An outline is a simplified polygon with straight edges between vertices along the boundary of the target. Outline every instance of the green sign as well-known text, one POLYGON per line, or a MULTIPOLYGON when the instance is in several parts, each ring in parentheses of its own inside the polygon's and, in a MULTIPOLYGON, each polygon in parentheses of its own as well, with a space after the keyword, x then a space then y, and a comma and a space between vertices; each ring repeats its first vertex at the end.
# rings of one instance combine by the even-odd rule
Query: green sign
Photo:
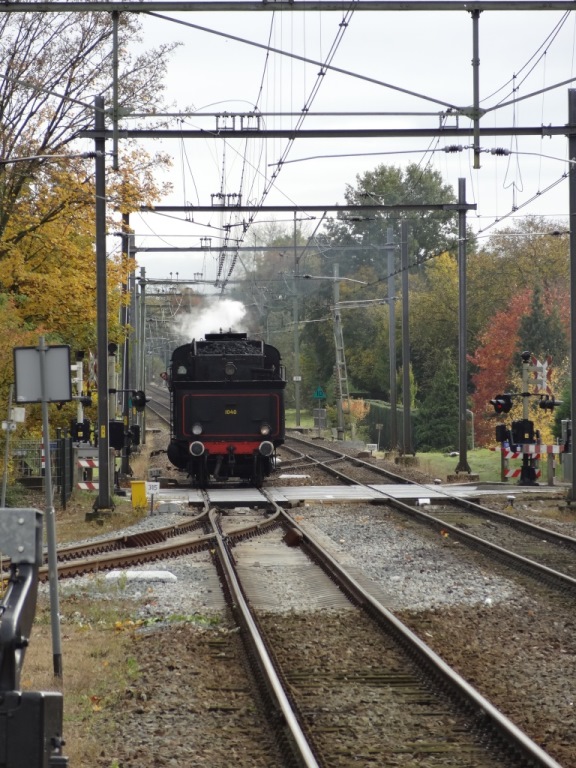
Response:
POLYGON ((326 396, 321 386, 318 386, 316 390, 312 396, 316 399, 326 399, 326 396))

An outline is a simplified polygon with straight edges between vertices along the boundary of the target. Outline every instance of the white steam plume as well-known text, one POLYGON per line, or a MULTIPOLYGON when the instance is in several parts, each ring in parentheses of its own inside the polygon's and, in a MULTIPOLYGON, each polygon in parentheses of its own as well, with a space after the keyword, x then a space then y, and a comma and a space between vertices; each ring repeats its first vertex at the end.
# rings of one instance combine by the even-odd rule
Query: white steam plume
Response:
POLYGON ((233 330, 238 331, 243 329, 235 326, 245 317, 246 309, 242 302, 229 299, 217 300, 208 300, 205 305, 194 309, 190 312, 177 318, 176 326, 178 334, 187 342, 193 339, 202 339, 206 333, 233 330))

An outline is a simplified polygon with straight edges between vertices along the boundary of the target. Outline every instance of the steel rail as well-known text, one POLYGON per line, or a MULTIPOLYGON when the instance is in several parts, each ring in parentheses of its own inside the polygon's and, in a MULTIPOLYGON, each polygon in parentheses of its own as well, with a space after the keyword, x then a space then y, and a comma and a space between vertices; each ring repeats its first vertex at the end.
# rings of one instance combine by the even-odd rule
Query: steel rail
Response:
MULTIPOLYGON (((390 479, 399 484, 410 484, 419 485, 411 480, 388 470, 355 457, 324 445, 320 446, 310 442, 300 437, 291 435, 286 438, 309 447, 314 447, 338 457, 341 457, 359 466, 367 468, 382 476, 390 479)), ((350 484, 359 482, 343 475, 342 479, 346 479, 350 484)))
MULTIPOLYGON (((412 517, 419 519, 437 530, 447 531, 453 538, 457 538, 469 544, 474 548, 483 550, 505 564, 519 566, 523 572, 534 573, 552 583, 576 593, 576 579, 546 566, 465 531, 428 513, 406 504, 399 500, 387 495, 384 491, 377 490, 382 496, 381 502, 377 499, 372 499, 371 504, 385 503, 412 517)), ((544 535, 548 534, 548 529, 540 529, 544 535)))
POLYGON ((517 726, 486 699, 416 635, 367 591, 327 552, 301 527, 285 512, 283 512, 291 527, 296 529, 302 537, 306 549, 310 551, 316 561, 321 563, 329 575, 339 583, 345 584, 355 600, 395 634, 407 646, 411 649, 424 667, 438 675, 448 684, 449 688, 468 703, 479 716, 484 716, 499 733, 525 756, 532 761, 531 765, 541 768, 561 768, 560 764, 537 745, 517 726))
POLYGON ((62 561, 82 557, 87 557, 90 553, 120 551, 162 542, 190 533, 203 525, 203 518, 207 517, 208 508, 203 512, 187 521, 172 525, 159 527, 137 533, 114 536, 95 540, 89 543, 77 544, 67 544, 58 547, 58 560, 62 561))
MULTIPOLYGON (((179 526, 152 529, 146 532, 125 535, 119 539, 107 539, 106 543, 114 544, 125 540, 129 543, 123 548, 110 549, 93 555, 82 556, 81 545, 73 546, 58 553, 59 578, 68 578, 93 572, 102 572, 118 567, 123 567, 176 557, 190 552, 210 549, 215 537, 212 532, 198 536, 191 536, 186 529, 191 525, 197 525, 199 520, 209 512, 207 507, 204 512, 188 523, 182 523, 183 533, 178 532, 179 526), (166 537, 166 533, 171 527, 174 531, 172 535, 166 537), (142 542, 152 539, 157 540, 147 544, 142 542)), ((278 525, 279 507, 274 505, 276 513, 257 523, 252 523, 229 534, 229 539, 240 539, 255 535, 266 528, 278 525)), ((39 581, 47 580, 48 566, 42 565, 39 570, 39 581)), ((86 550, 98 546, 100 542, 83 545, 86 550)), ((209 504, 209 498, 206 493, 205 504, 209 504)))
MULTIPOLYGON (((182 536, 163 543, 150 545, 127 550, 116 550, 112 552, 107 552, 94 557, 78 558, 58 563, 58 572, 59 578, 69 577, 108 570, 118 567, 124 567, 182 555, 194 551, 198 551, 209 548, 214 539, 213 533, 197 537, 182 536)), ((48 565, 42 565, 39 570, 39 579, 44 582, 48 577, 48 565)))
MULTIPOLYGON (((511 516, 497 510, 492 509, 467 499, 456 497, 448 491, 440 487, 435 486, 434 491, 445 495, 447 501, 470 511, 482 514, 504 524, 517 529, 523 532, 537 536, 545 535, 548 540, 567 547, 576 550, 576 540, 575 538, 541 526, 531 522, 511 516)), ((509 487, 505 490, 510 492, 509 487)))
MULTIPOLYGON (((576 592, 576 579, 479 537, 398 499, 379 488, 370 485, 371 490, 381 495, 383 500, 372 499, 371 504, 384 503, 413 518, 417 519, 438 530, 449 532, 454 538, 458 538, 476 549, 480 549, 508 565, 519 567, 522 572, 535 573, 547 581, 571 592, 576 592)), ((461 500, 446 493, 446 501, 458 507, 468 508, 475 512, 481 513, 501 523, 531 535, 537 535, 559 545, 576 549, 576 539, 506 515, 466 500, 461 500)), ((327 472, 336 476, 352 485, 366 486, 367 484, 351 478, 329 466, 323 465, 327 472)), ((387 473, 367 462, 351 457, 345 457, 357 464, 387 473)), ((339 452, 322 446, 322 450, 335 454, 339 452)), ((323 463, 309 456, 307 457, 319 465, 323 463)), ((404 483, 415 484, 411 481, 404 479, 404 483)))
POLYGON ((250 641, 257 653, 259 661, 266 675, 270 691, 277 708, 281 712, 288 730, 291 743, 297 751, 296 756, 300 764, 308 768, 319 768, 319 765, 300 726, 275 669, 243 594, 242 589, 238 580, 216 518, 217 513, 212 509, 209 514, 218 546, 218 554, 220 558, 229 590, 239 619, 249 635, 250 641))

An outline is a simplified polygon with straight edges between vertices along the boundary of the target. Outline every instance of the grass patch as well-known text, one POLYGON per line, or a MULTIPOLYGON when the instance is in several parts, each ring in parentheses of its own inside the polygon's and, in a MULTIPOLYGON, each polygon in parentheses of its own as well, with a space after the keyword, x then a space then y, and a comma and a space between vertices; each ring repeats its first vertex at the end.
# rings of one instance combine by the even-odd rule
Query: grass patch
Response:
MULTIPOLYGON (((300 416, 300 422, 299 426, 303 428, 314 428, 314 422, 313 415, 309 412, 301 409, 300 416)), ((285 414, 285 422, 287 427, 295 428, 296 424, 296 409, 286 409, 285 414)))
POLYGON ((64 752, 71 766, 78 768, 93 768, 97 765, 115 768, 112 756, 106 758, 103 749, 114 741, 115 725, 127 694, 138 686, 141 670, 134 651, 139 629, 156 625, 186 623, 205 628, 219 626, 222 617, 199 614, 174 614, 168 617, 154 617, 133 620, 138 603, 129 599, 122 599, 123 588, 98 578, 84 591, 63 591, 60 602, 63 673, 61 680, 53 676, 53 653, 49 601, 47 596, 39 596, 32 641, 26 653, 21 684, 23 690, 61 691, 64 695, 64 716, 63 733, 66 744, 64 752), (105 599, 94 597, 94 591, 105 593, 105 599))
MULTIPOLYGON (((482 448, 467 451, 467 458, 472 474, 479 474, 481 482, 501 482, 501 461, 500 452, 482 448)), ((437 477, 445 481, 447 476, 455 473, 460 457, 438 452, 417 453, 420 470, 434 477, 437 477)), ((301 409, 300 420, 300 426, 304 428, 314 428, 312 413, 301 409)), ((294 427, 296 422, 295 409, 286 409, 286 427, 294 427)), ((330 430, 323 430, 324 436, 329 436, 330 430)))
MULTIPOLYGON (((475 449, 467 452, 467 458, 471 473, 479 475, 481 482, 501 482, 501 459, 500 452, 487 449, 475 449)), ((453 456, 445 454, 432 452, 417 454, 420 469, 428 474, 443 480, 449 475, 454 474, 459 462, 459 455, 453 456)))
POLYGON ((116 629, 118 621, 125 622, 134 611, 134 603, 111 596, 109 600, 95 600, 88 595, 69 594, 60 601, 63 672, 61 680, 53 675, 53 651, 48 597, 39 596, 31 643, 26 654, 21 683, 22 690, 44 690, 61 691, 64 695, 64 719, 63 732, 66 743, 64 751, 71 765, 81 768, 102 764, 102 744, 110 743, 110 733, 114 726, 114 719, 127 688, 139 675, 139 667, 132 653, 133 634, 116 629))
MULTIPOLYGON (((67 504, 66 510, 56 510, 55 519, 58 544, 80 540, 107 533, 112 533, 117 529, 127 527, 136 523, 148 514, 147 509, 133 509, 129 498, 114 497, 115 508, 110 517, 104 517, 98 521, 86 521, 86 514, 92 511, 95 496, 81 493, 67 504)), ((38 506, 39 509, 44 510, 44 506, 38 506)))

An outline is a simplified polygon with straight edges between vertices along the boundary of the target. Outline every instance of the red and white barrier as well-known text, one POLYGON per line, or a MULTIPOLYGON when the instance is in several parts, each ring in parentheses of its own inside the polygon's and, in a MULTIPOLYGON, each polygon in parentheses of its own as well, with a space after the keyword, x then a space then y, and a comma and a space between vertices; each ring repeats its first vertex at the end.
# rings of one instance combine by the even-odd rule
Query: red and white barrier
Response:
POLYGON ((502 461, 501 476, 502 481, 521 477, 522 473, 522 468, 514 469, 509 469, 508 462, 511 459, 520 459, 524 460, 524 457, 530 456, 531 467, 534 471, 534 478, 540 478, 542 473, 537 463, 541 458, 547 457, 547 476, 549 485, 554 485, 554 457, 559 455, 564 452, 564 445, 560 444, 546 445, 535 443, 533 444, 522 444, 514 446, 514 449, 500 445, 496 446, 492 450, 501 452, 502 461))
MULTIPOLYGON (((522 468, 517 468, 519 469, 509 470, 509 469, 504 471, 504 476, 506 479, 511 478, 517 478, 521 476, 522 468)), ((536 468, 535 473, 536 478, 541 477, 541 470, 536 468)))
POLYGON ((549 445, 535 444, 524 444, 515 447, 520 450, 513 450, 499 446, 492 448, 495 451, 502 451, 505 458, 518 458, 524 454, 536 455, 559 454, 564 451, 564 445, 560 444, 549 445))
POLYGON ((78 462, 78 466, 84 468, 97 468, 98 466, 98 460, 96 459, 79 459, 78 462))
POLYGON ((99 486, 98 482, 92 482, 92 470, 99 467, 98 459, 89 458, 81 459, 81 458, 77 460, 77 465, 80 470, 79 475, 83 479, 77 483, 76 486, 79 490, 92 491, 99 491, 99 486))
POLYGON ((99 491, 99 484, 96 482, 78 482, 76 487, 80 490, 91 491, 99 491))

